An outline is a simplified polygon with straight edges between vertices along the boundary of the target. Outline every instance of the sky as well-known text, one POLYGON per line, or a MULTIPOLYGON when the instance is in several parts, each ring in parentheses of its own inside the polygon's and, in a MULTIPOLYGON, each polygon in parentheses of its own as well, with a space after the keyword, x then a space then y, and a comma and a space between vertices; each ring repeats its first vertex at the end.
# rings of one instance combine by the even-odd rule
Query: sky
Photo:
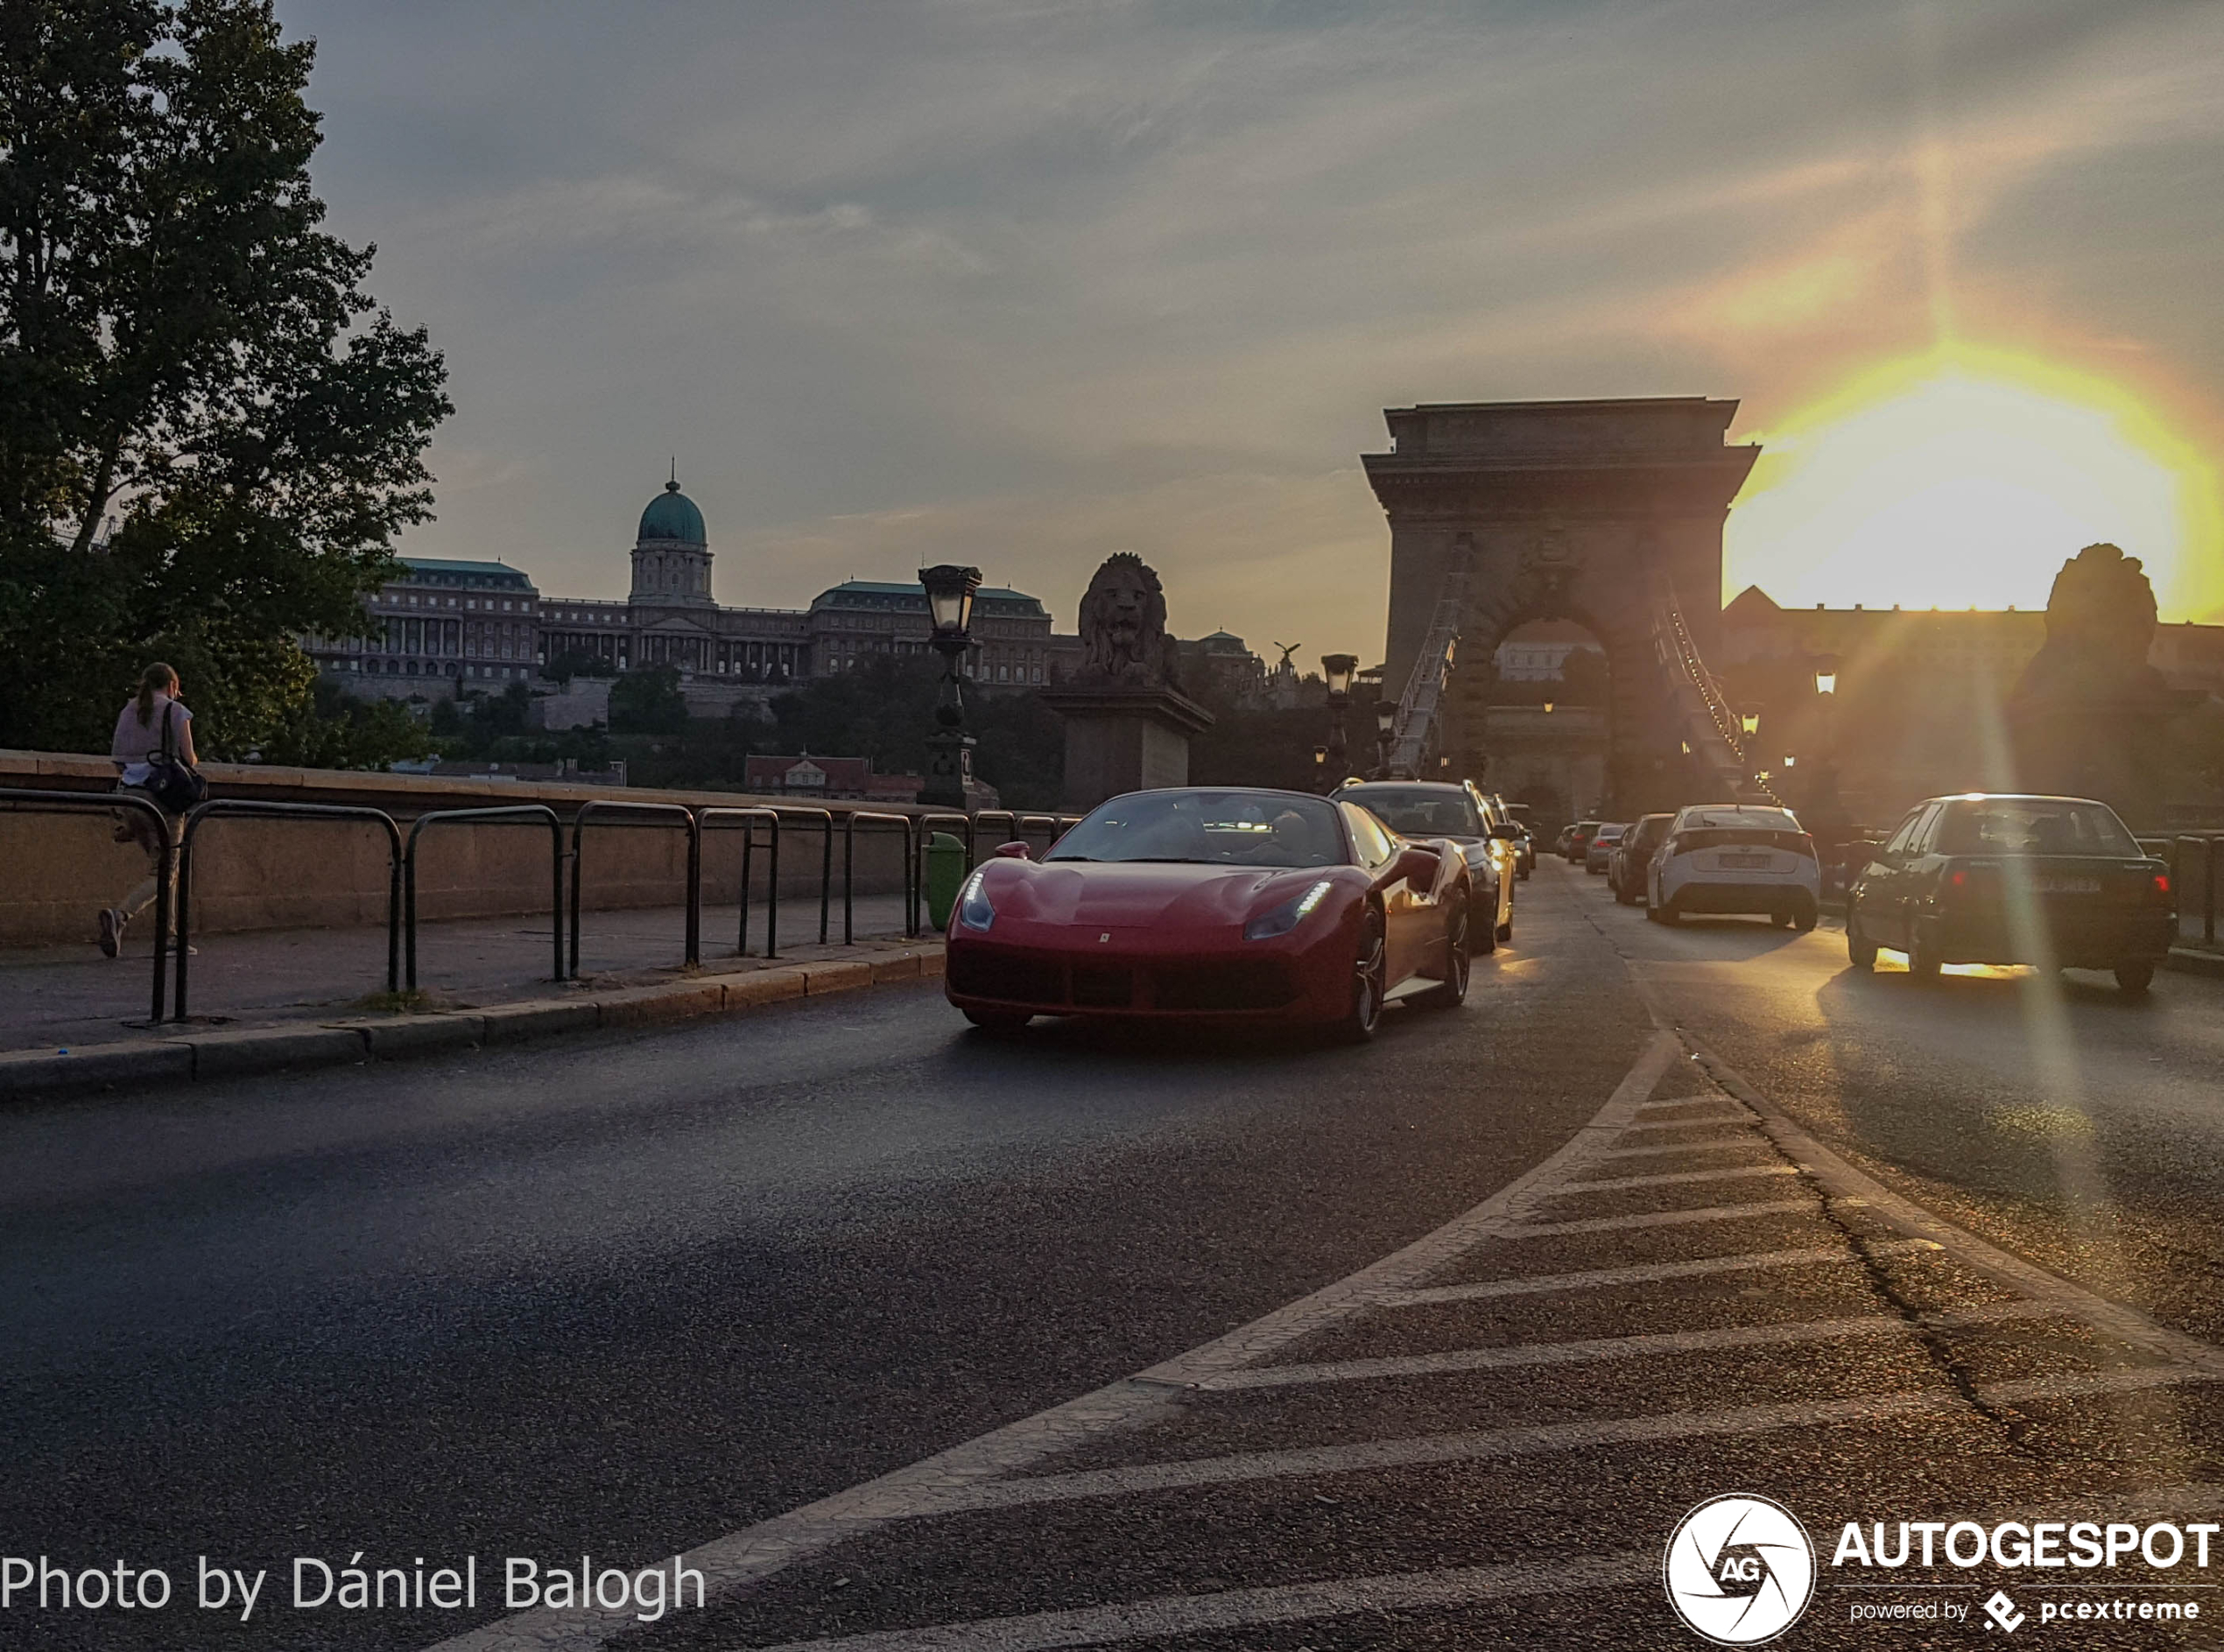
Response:
POLYGON ((1062 630, 1100 559, 1131 549, 1161 570, 1173 629, 1374 653, 1383 640, 1389 535, 1356 456, 1387 446, 1380 410, 1416 402, 1702 394, 1742 400, 1732 436, 1768 448, 1730 524, 1726 595, 1755 580, 1786 602, 2042 602, 2054 571, 2097 524, 2156 572, 2164 618, 2224 620, 2224 565, 2211 467, 2224 459, 2224 5, 2127 0, 1756 0, 1366 5, 1276 0, 731 0, 618 5, 547 0, 278 0, 287 31, 320 43, 310 100, 326 116, 315 175, 338 233, 379 247, 370 290, 446 353, 455 411, 432 451, 440 514, 402 552, 507 559, 559 596, 622 594, 636 520, 672 459, 707 518, 722 603, 799 607, 828 584, 958 559, 1047 601, 1062 630), (2045 477, 2088 468, 2063 504, 2045 477))

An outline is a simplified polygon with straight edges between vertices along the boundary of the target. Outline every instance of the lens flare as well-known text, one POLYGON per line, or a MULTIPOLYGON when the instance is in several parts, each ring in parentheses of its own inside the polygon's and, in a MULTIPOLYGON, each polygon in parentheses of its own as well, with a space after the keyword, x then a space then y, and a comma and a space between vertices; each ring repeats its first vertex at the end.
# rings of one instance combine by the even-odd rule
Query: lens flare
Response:
POLYGON ((1756 583, 1787 606, 2042 607, 2060 564, 2087 543, 2109 540, 2145 563, 2164 620, 2217 618, 2224 608, 2224 513, 2213 467, 2132 393, 2113 381, 2023 354, 1958 342, 1873 369, 1776 428, 1754 433, 1764 452, 1725 531, 1725 595, 1756 583))

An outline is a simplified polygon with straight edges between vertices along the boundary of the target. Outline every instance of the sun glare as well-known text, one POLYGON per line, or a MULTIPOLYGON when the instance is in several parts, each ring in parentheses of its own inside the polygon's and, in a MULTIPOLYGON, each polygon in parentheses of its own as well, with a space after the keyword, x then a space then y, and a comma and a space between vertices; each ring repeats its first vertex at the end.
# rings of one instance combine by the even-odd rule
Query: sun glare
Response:
POLYGON ((2211 467, 2133 396, 2111 382, 2012 353, 1957 346, 1874 370, 1781 425, 1756 434, 1764 452, 1725 532, 1725 596, 1756 583, 1785 606, 2042 607, 2060 564, 2087 543, 2109 540, 2145 562, 2164 619, 2213 618, 2224 604, 2224 520, 2211 467))

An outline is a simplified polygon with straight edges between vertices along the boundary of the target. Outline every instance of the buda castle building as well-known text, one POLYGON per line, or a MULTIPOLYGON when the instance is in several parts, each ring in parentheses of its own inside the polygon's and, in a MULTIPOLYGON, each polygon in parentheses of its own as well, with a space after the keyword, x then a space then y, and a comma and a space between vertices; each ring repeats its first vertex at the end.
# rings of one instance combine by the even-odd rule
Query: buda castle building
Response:
MULTIPOLYGON (((660 666, 676 667, 691 712, 716 716, 802 680, 856 670, 876 657, 926 654, 930 627, 925 593, 918 584, 849 580, 823 592, 805 610, 718 607, 713 596, 712 560, 703 515, 674 479, 643 510, 632 552, 630 592, 625 600, 543 596, 525 573, 502 562, 401 557, 407 574, 389 583, 367 604, 371 629, 364 637, 305 641, 321 670, 341 678, 352 692, 392 698, 458 697, 518 683, 551 685, 551 678, 601 677, 660 666)), ((1010 589, 983 587, 975 599, 966 674, 983 689, 1029 687, 1059 680, 1080 663, 1079 637, 1052 635, 1049 614, 1038 599, 1010 589)))

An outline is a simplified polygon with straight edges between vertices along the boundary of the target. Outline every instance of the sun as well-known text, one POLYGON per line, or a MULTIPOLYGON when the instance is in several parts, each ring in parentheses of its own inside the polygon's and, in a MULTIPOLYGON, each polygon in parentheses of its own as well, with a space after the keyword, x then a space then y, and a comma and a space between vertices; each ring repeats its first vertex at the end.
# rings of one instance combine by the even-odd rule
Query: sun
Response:
POLYGON ((1785 606, 2044 607, 2055 572, 2082 545, 2104 539, 2143 559, 2164 619, 2211 618, 2224 603, 2224 517, 2213 467, 2131 393, 2110 381, 2017 353, 1958 343, 1866 372, 1837 393, 1756 438, 1764 447, 1746 495, 1732 511, 1725 532, 1725 596, 1756 583, 1785 606))

